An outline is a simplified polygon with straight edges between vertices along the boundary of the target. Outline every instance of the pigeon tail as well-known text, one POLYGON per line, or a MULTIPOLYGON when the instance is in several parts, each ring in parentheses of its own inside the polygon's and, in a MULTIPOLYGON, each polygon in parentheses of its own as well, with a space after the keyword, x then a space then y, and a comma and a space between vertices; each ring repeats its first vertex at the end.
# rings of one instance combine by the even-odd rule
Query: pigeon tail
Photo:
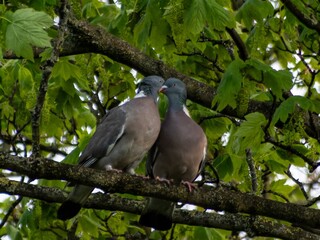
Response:
POLYGON ((163 200, 161 199, 151 198, 148 202, 144 210, 141 215, 139 222, 142 225, 163 231, 168 230, 172 227, 172 215, 174 208, 174 203, 169 201, 163 200))
POLYGON ((81 204, 77 203, 68 200, 62 204, 59 208, 57 214, 58 219, 65 220, 70 219, 77 215, 81 208, 81 204))

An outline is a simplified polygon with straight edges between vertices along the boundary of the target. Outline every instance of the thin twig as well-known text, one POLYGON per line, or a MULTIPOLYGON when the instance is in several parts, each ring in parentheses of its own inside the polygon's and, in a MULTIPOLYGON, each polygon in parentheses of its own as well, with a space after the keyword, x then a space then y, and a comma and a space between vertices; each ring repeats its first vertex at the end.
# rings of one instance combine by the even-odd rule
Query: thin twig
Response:
POLYGON ((23 197, 21 196, 19 196, 17 200, 13 202, 8 211, 3 218, 0 224, 0 228, 1 230, 2 226, 3 228, 8 219, 11 215, 14 210, 18 204, 22 201, 23 197))
POLYGON ((78 220, 74 221, 70 229, 69 229, 67 234, 68 240, 79 240, 80 238, 76 236, 76 232, 78 225, 78 221, 76 221, 78 220))
POLYGON ((282 194, 279 193, 271 190, 270 190, 263 192, 263 194, 268 193, 272 194, 281 198, 288 203, 290 203, 289 199, 282 194))
POLYGON ((35 157, 40 156, 40 117, 42 109, 44 105, 46 95, 48 86, 48 81, 52 71, 53 66, 58 60, 61 47, 63 45, 64 39, 66 33, 68 16, 68 4, 67 0, 61 0, 61 5, 59 11, 59 20, 60 18, 59 25, 58 36, 54 44, 52 52, 50 58, 46 61, 42 67, 43 70, 42 77, 39 88, 39 92, 37 98, 37 102, 35 107, 32 113, 32 138, 33 142, 32 147, 32 155, 35 157))
MULTIPOLYGON (((209 181, 209 183, 213 183, 213 182, 217 184, 218 186, 220 182, 219 176, 217 171, 212 165, 209 161, 206 161, 205 166, 208 166, 214 174, 216 179, 212 180, 209 181)), ((205 177, 206 173, 205 175, 205 171, 203 171, 203 181, 200 181, 200 185, 202 186, 202 184, 207 183, 208 183, 208 180, 205 177)))
MULTIPOLYGON (((4 226, 8 219, 11 215, 18 204, 22 201, 23 197, 24 196, 19 196, 17 200, 13 202, 8 211, 2 220, 0 224, 0 229, 4 226)), ((22 177, 20 181, 20 183, 23 183, 25 178, 26 177, 22 177)), ((29 178, 28 183, 32 182, 31 181, 29 178)))
POLYGON ((320 167, 320 162, 316 162, 311 159, 307 157, 306 156, 295 149, 289 146, 283 144, 276 141, 272 138, 271 137, 267 137, 266 140, 266 142, 272 143, 274 145, 292 153, 303 159, 305 162, 311 166, 310 172, 313 172, 319 165, 320 167))
POLYGON ((169 240, 171 240, 175 239, 174 236, 176 225, 177 224, 173 224, 173 226, 170 232, 170 236, 169 240))
POLYGON ((218 72, 223 73, 224 73, 224 71, 221 67, 217 65, 218 56, 217 55, 216 59, 211 59, 203 53, 199 51, 195 51, 191 53, 184 53, 186 52, 179 53, 175 53, 176 55, 181 56, 200 56, 204 58, 206 60, 211 63, 213 68, 216 68, 218 72))
POLYGON ((289 168, 286 172, 285 170, 285 174, 293 181, 298 185, 304 196, 307 201, 309 198, 308 194, 307 193, 304 188, 303 183, 300 182, 299 179, 294 178, 290 170, 289 168))
POLYGON ((251 149, 246 149, 246 159, 249 169, 251 180, 252 193, 256 194, 257 192, 258 187, 257 178, 256 172, 254 164, 252 157, 251 149))
POLYGON ((316 197, 312 199, 311 199, 307 202, 308 203, 304 205, 307 207, 310 207, 311 206, 315 203, 319 201, 320 201, 320 195, 316 197))
POLYGON ((200 126, 204 121, 213 119, 218 118, 223 118, 223 117, 227 118, 231 121, 237 126, 240 126, 240 121, 239 121, 234 117, 219 113, 215 113, 217 114, 211 116, 201 117, 198 123, 200 126))

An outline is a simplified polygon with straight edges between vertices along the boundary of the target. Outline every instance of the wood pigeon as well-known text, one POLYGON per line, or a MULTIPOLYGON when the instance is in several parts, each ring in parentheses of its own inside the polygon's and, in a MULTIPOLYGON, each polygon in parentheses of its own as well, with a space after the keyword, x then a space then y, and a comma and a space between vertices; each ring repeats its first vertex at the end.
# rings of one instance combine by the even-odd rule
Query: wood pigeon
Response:
MULTIPOLYGON (((149 152, 146 166, 147 170, 147 174, 151 177, 168 181, 169 180, 179 184, 182 182, 188 185, 190 191, 190 185, 199 174, 203 167, 206 153, 207 139, 201 127, 190 118, 188 111, 185 105, 187 97, 186 87, 184 83, 178 79, 174 78, 169 78, 159 91, 166 95, 169 101, 169 106, 157 140, 149 152)), ((176 203, 156 198, 150 198, 139 220, 140 224, 160 230, 167 230, 171 228, 172 224, 172 214, 176 203)))
MULTIPOLYGON (((157 139, 160 129, 161 123, 157 105, 158 92, 165 80, 158 76, 148 76, 142 80, 139 85, 137 94, 134 99, 110 110, 104 117, 100 124, 97 126, 96 131, 79 158, 79 164, 85 167, 110 170, 112 169, 119 170, 134 174, 134 170, 144 156, 149 150, 157 139)), ((57 214, 59 219, 65 220, 74 217, 80 211, 81 207, 94 189, 93 187, 82 185, 75 185, 67 199, 60 207, 57 214)))

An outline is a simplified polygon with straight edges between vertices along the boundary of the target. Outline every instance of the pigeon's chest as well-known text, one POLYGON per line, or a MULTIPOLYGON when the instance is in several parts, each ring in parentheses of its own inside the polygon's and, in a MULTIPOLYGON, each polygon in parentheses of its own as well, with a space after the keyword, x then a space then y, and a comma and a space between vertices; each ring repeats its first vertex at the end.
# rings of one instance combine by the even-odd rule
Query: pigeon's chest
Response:
POLYGON ((158 110, 156 104, 150 99, 144 99, 144 101, 138 101, 134 108, 132 108, 130 112, 127 112, 126 126, 126 134, 130 135, 135 136, 136 140, 143 141, 150 141, 150 137, 152 141, 157 137, 160 130, 160 118, 158 110))
POLYGON ((153 170, 155 176, 182 181, 180 180, 192 181, 195 177, 199 168, 199 165, 203 156, 204 143, 203 142, 203 131, 196 125, 194 121, 184 114, 179 115, 175 113, 167 116, 165 121, 163 122, 157 143, 158 150, 159 152, 155 161, 153 170))
POLYGON ((176 147, 180 149, 184 148, 184 147, 188 148, 188 146, 192 144, 190 142, 195 141, 197 141, 197 137, 195 132, 193 131, 195 122, 186 115, 182 112, 181 113, 169 114, 166 118, 162 125, 160 134, 159 139, 161 139, 160 144, 161 146, 164 142, 165 144, 164 148, 168 146, 176 147), (186 144, 186 143, 190 143, 190 144, 186 144))

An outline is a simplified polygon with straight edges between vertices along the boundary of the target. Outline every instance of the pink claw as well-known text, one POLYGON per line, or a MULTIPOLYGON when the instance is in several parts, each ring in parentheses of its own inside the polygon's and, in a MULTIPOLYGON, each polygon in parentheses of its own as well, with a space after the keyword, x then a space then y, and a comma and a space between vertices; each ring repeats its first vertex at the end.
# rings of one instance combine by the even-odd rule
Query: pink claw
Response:
POLYGON ((113 171, 117 173, 123 173, 123 171, 118 169, 112 169, 109 171, 113 171))
POLYGON ((158 175, 155 179, 158 181, 166 183, 168 186, 173 182, 167 179, 161 178, 158 177, 158 175))
POLYGON ((112 171, 118 173, 122 173, 123 171, 119 169, 112 168, 111 165, 107 165, 106 167, 105 165, 105 170, 108 171, 112 171))
POLYGON ((181 183, 187 186, 187 187, 190 193, 191 192, 193 192, 191 191, 197 188, 197 185, 193 183, 186 181, 182 181, 181 183))
MULTIPOLYGON (((148 176, 139 176, 146 180, 151 178, 148 176)), ((138 175, 137 174, 137 176, 138 176, 138 175)))

